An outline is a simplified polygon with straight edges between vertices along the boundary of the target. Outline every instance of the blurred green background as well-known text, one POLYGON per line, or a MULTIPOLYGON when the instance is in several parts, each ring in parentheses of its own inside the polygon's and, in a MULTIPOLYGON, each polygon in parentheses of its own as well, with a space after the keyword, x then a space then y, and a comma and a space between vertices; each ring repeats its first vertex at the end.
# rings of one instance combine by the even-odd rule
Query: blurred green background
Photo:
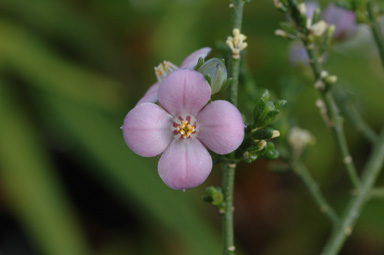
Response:
MULTIPOLYGON (((214 168, 212 174, 202 186, 183 193, 166 187, 157 174, 157 158, 141 158, 127 148, 119 128, 126 114, 156 79, 152 68, 165 59, 178 65, 190 52, 209 45, 215 49, 210 56, 221 56, 220 48, 229 33, 229 1, 209 0, 34 0, 0 0, 0 255, 123 255, 127 254, 208 255, 221 253, 220 228, 220 216, 213 207, 200 201, 206 186, 220 184, 220 168, 214 168)), ((330 231, 330 224, 317 208, 299 179, 293 173, 277 174, 270 171, 270 161, 259 160, 251 165, 241 164, 237 172, 235 199, 235 234, 239 254, 290 255, 305 255, 318 254, 330 231)), ((301 92, 291 104, 292 112, 282 113, 289 117, 289 122, 310 130, 316 138, 316 143, 309 153, 306 164, 337 211, 341 212, 347 201, 350 185, 339 159, 330 135, 315 106, 316 96, 308 70, 298 70, 291 67, 288 60, 289 42, 273 35, 274 31, 285 17, 274 8, 271 0, 255 0, 245 6, 243 31, 248 37, 247 64, 258 92, 267 87, 278 97, 284 96, 292 84, 301 86, 301 92)), ((338 75, 340 81, 337 86, 345 88, 357 98, 356 102, 366 120, 378 131, 383 122, 384 73, 368 30, 362 27, 356 36, 333 47, 329 60, 329 71, 338 75)), ((368 204, 352 235, 341 253, 345 255, 384 255, 384 205, 382 200, 372 200, 368 204)), ((347 120, 346 129, 351 151, 360 170, 371 148, 347 120)), ((380 177, 379 184, 384 184, 384 178, 380 177)), ((241 105, 244 112, 248 106, 241 105)))

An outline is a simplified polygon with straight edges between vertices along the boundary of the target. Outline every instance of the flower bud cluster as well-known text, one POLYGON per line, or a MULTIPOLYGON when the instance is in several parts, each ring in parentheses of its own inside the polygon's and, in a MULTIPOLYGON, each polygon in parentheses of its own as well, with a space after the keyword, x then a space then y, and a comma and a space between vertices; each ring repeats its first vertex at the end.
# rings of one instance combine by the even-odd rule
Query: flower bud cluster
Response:
POLYGON ((285 22, 281 24, 281 29, 276 30, 275 34, 282 37, 295 40, 299 39, 305 42, 305 45, 302 44, 303 50, 297 50, 297 43, 291 45, 290 61, 293 65, 297 66, 299 62, 307 66, 312 60, 303 60, 303 56, 309 58, 300 52, 307 50, 305 48, 314 50, 317 58, 322 62, 325 58, 325 54, 332 40, 340 40, 350 38, 356 31, 356 17, 354 13, 332 4, 327 7, 324 12, 321 13, 318 2, 307 2, 297 3, 294 1, 280 1, 276 8, 286 13, 290 10, 289 22, 285 22))
POLYGON ((246 128, 246 138, 241 146, 239 151, 242 153, 243 161, 250 162, 254 161, 258 158, 276 159, 279 155, 279 153, 275 148, 274 144, 269 140, 276 138, 280 136, 280 132, 276 130, 269 126, 276 118, 280 112, 280 108, 284 106, 286 102, 285 100, 276 100, 272 101, 269 93, 267 89, 261 97, 257 102, 254 108, 253 115, 253 123, 246 128))
POLYGON ((232 58, 235 59, 239 59, 240 57, 240 52, 245 49, 248 45, 245 41, 247 37, 244 34, 240 33, 240 30, 236 28, 232 30, 233 36, 229 36, 226 41, 227 46, 229 47, 232 53, 232 58))

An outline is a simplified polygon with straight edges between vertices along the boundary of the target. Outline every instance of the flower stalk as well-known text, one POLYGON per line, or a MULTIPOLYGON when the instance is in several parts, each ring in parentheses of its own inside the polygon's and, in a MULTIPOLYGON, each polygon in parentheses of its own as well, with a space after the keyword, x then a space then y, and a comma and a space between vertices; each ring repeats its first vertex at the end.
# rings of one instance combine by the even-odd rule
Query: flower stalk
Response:
POLYGON ((223 255, 233 255, 235 251, 234 238, 234 233, 233 214, 234 208, 233 204, 234 188, 234 184, 236 164, 230 163, 223 163, 223 183, 224 191, 223 189, 224 195, 224 211, 222 219, 223 229, 223 255))
MULTIPOLYGON (((327 79, 323 79, 325 89, 319 89, 320 93, 320 97, 323 103, 324 109, 320 107, 320 111, 324 110, 323 113, 326 114, 327 120, 328 120, 326 124, 331 128, 333 136, 340 154, 342 157, 342 162, 346 169, 352 184, 355 189, 359 189, 360 183, 360 179, 355 168, 351 154, 350 154, 345 135, 343 128, 343 123, 342 119, 337 110, 335 101, 332 94, 327 88, 332 85, 327 79)), ((314 49, 309 47, 307 40, 303 39, 303 43, 307 46, 307 52, 310 59, 310 63, 316 80, 320 80, 323 72, 325 71, 322 66, 319 60, 315 55, 314 49)))
MULTIPOLYGON (((223 180, 224 202, 225 207, 222 218, 223 244, 223 255, 235 255, 234 232, 233 213, 234 209, 233 202, 234 186, 235 170, 237 165, 230 161, 223 164, 223 180)), ((238 102, 238 88, 240 68, 240 54, 234 54, 232 50, 232 56, 229 62, 229 76, 232 80, 228 93, 228 99, 233 105, 237 106, 238 102)), ((235 40, 237 30, 240 34, 242 22, 244 0, 233 0, 230 6, 232 8, 231 17, 231 31, 235 40)), ((228 156, 232 159, 234 156, 234 152, 228 156)), ((246 39, 243 36, 242 39, 246 39)))

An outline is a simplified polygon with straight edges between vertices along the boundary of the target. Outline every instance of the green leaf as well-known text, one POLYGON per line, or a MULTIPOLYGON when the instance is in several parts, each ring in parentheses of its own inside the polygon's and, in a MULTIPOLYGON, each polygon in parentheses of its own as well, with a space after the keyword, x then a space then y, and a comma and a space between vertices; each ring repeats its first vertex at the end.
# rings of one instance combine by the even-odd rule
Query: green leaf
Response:
POLYGON ((287 102, 287 100, 276 100, 274 101, 275 109, 276 109, 278 110, 282 108, 287 102))
POLYGON ((275 130, 271 127, 267 127, 258 129, 254 132, 253 131, 252 137, 259 140, 270 139, 273 135, 273 131, 275 130))
POLYGON ((271 110, 273 111, 269 111, 267 115, 265 117, 260 124, 260 126, 266 126, 272 123, 280 112, 279 110, 271 110))
POLYGON ((265 109, 266 107, 266 103, 264 99, 262 98, 260 98, 257 102, 254 108, 253 112, 254 124, 253 126, 256 127, 258 124, 260 117, 265 109))

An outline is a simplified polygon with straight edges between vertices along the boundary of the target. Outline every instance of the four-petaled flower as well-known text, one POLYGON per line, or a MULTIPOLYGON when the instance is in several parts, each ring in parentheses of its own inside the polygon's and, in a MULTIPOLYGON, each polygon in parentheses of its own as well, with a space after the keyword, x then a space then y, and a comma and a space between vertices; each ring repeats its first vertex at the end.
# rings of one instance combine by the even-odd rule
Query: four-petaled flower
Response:
POLYGON ((227 101, 219 100, 207 104, 211 95, 211 88, 202 74, 191 69, 180 69, 169 73, 160 84, 158 91, 158 99, 162 107, 152 103, 143 103, 138 105, 127 114, 122 128, 125 140, 129 148, 140 156, 150 157, 162 154, 158 164, 158 172, 165 184, 174 189, 186 189, 196 187, 206 180, 212 168, 212 159, 206 148, 220 154, 227 154, 238 148, 244 139, 244 124, 240 113, 236 107, 227 101))

